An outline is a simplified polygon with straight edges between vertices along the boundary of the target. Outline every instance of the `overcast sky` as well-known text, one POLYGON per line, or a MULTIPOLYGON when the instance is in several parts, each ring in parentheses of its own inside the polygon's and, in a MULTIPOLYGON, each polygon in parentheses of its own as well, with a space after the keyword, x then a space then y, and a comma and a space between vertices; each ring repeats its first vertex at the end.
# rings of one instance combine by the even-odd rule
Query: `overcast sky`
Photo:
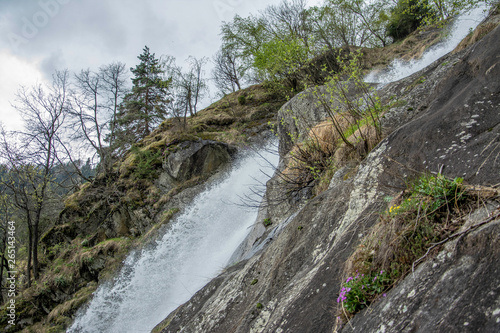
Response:
MULTIPOLYGON (((278 4, 282 0, 76 0, 0 0, 0 120, 7 129, 19 128, 21 123, 11 104, 20 85, 31 86, 38 83, 50 82, 55 70, 69 69, 73 73, 87 68, 94 69, 117 60, 126 63, 127 68, 135 66, 138 62, 137 58, 146 44, 155 55, 173 55, 180 66, 191 55, 199 58, 206 56, 211 58, 220 46, 219 32, 222 21, 229 21, 236 15, 247 16, 251 13, 256 13, 271 4, 278 4)), ((309 0, 308 4, 319 4, 321 0, 309 0)))

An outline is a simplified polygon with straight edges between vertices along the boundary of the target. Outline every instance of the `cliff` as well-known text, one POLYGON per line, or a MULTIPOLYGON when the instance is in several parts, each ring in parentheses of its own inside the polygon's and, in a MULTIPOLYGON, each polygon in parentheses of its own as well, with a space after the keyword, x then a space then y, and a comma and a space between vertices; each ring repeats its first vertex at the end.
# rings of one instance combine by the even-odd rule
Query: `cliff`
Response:
MULTIPOLYGON (((500 331, 500 200, 498 187, 500 180, 498 157, 500 153, 500 43, 500 28, 493 22, 487 32, 475 33, 476 39, 411 76, 387 85, 378 91, 382 103, 388 106, 381 119, 383 138, 364 158, 347 161, 333 173, 326 190, 318 194, 307 188, 318 186, 318 179, 311 178, 292 199, 278 200, 279 188, 294 153, 300 150, 302 138, 314 126, 328 118, 317 101, 317 91, 308 90, 296 96, 281 108, 278 118, 282 162, 274 178, 270 181, 261 212, 253 232, 235 257, 236 262, 155 327, 155 332, 494 332, 500 331), (351 297, 355 291, 365 295, 363 288, 373 288, 370 298, 351 297), (301 114, 308 120, 308 126, 298 126, 295 120, 301 114), (263 219, 274 222, 271 228, 262 228, 263 219)), ((323 86, 322 94, 330 90, 323 86)))

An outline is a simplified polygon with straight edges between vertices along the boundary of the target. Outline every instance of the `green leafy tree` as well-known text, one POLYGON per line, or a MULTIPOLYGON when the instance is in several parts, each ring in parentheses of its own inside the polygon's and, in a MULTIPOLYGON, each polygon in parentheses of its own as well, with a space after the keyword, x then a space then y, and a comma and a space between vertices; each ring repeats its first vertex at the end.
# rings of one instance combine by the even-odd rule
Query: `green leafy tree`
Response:
POLYGON ((131 71, 134 76, 132 79, 133 86, 131 92, 126 95, 117 116, 117 146, 118 150, 128 149, 132 143, 136 142, 149 134, 153 128, 166 118, 168 111, 168 105, 170 101, 169 90, 172 80, 171 78, 165 78, 165 71, 163 63, 155 57, 155 53, 150 53, 149 47, 145 46, 142 54, 137 57, 141 61, 135 68, 131 68, 131 71))
POLYGON ((294 39, 287 41, 276 39, 274 39, 262 45, 262 46, 254 55, 254 65, 260 78, 268 80, 279 80, 287 78, 292 73, 305 63, 308 59, 309 55, 309 50, 305 44, 301 39, 294 39))

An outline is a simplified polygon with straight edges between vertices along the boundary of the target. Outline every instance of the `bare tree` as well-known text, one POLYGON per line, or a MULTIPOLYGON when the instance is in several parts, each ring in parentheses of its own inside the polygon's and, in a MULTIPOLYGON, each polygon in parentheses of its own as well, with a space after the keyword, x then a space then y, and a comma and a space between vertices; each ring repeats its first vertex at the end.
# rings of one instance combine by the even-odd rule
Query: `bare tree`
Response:
MULTIPOLYGON (((88 69, 82 70, 79 74, 75 75, 75 88, 71 96, 71 107, 69 111, 72 120, 70 125, 73 130, 72 138, 74 142, 80 142, 87 148, 91 149, 93 153, 93 157, 97 157, 99 162, 98 173, 106 175, 111 168, 114 161, 112 151, 109 147, 115 144, 116 136, 116 119, 119 106, 125 93, 125 82, 126 76, 125 65, 122 63, 114 63, 100 68, 98 72, 93 72, 88 69)), ((73 158, 68 145, 64 145, 66 149, 66 156, 77 170, 80 170, 76 160, 73 158)), ((86 177, 79 171, 81 178, 86 177)))
POLYGON ((271 34, 273 38, 280 39, 301 39, 307 49, 309 47, 308 41, 311 32, 311 28, 307 18, 306 4, 306 0, 283 0, 280 4, 268 6, 264 11, 261 19, 263 20, 266 30, 271 34))
POLYGON ((234 92, 241 89, 241 81, 246 69, 238 58, 234 51, 229 48, 221 48, 216 54, 213 59, 213 63, 215 66, 212 72, 212 76, 216 86, 223 95, 232 92, 234 92))
POLYGON ((385 22, 382 18, 382 13, 388 9, 388 1, 382 0, 373 1, 361 0, 328 0, 328 5, 338 9, 338 13, 345 13, 350 17, 355 14, 356 18, 357 31, 364 32, 368 35, 363 37, 363 42, 359 45, 367 44, 370 46, 386 46, 389 39, 386 34, 385 22))
POLYGON ((31 282, 31 262, 33 266, 33 275, 36 280, 39 276, 38 249, 39 237, 41 233, 40 226, 42 219, 50 200, 51 187, 54 182, 52 171, 57 161, 57 150, 59 146, 58 136, 63 128, 68 92, 68 71, 55 73, 51 87, 39 85, 29 88, 22 87, 18 92, 15 107, 24 120, 25 126, 24 131, 8 134, 2 131, 0 152, 9 172, 9 177, 4 177, 1 181, 2 185, 9 189, 15 205, 22 213, 28 228, 28 257, 27 268, 28 286, 31 282))
POLYGON ((176 67, 174 76, 175 96, 176 103, 178 106, 182 105, 184 112, 184 119, 186 119, 188 112, 190 116, 195 116, 197 113, 197 108, 198 104, 208 91, 208 86, 204 77, 203 66, 207 63, 208 59, 205 57, 198 59, 191 57, 188 59, 189 65, 188 72, 183 72, 180 67, 176 67))

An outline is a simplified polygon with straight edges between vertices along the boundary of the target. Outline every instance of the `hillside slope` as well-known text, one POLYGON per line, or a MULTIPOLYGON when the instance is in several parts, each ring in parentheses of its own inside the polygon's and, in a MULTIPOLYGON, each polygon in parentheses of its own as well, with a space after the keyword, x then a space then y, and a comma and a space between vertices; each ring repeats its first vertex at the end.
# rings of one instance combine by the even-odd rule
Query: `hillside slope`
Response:
MULTIPOLYGON (((266 197, 269 201, 260 217, 282 223, 271 232, 273 237, 255 235, 250 244, 260 245, 258 253, 227 269, 156 327, 155 332, 390 332, 500 332, 500 200, 498 187, 500 183, 499 161, 500 147, 500 43, 500 26, 496 28, 479 41, 457 53, 443 57, 425 69, 403 80, 387 85, 379 93, 385 102, 395 98, 399 101, 384 116, 382 124, 387 137, 378 144, 360 164, 347 164, 335 173, 326 191, 309 200, 290 217, 290 209, 283 209, 283 202, 274 207, 269 190, 266 197), (382 284, 379 296, 360 306, 371 308, 350 313, 342 298, 346 293, 346 282, 356 280, 363 269, 363 263, 373 267, 388 267, 389 275, 400 277, 382 284), (413 179, 430 184, 446 179, 456 186, 450 201, 422 217, 420 209, 433 202, 431 197, 415 195, 421 184, 409 188, 405 181, 413 179), (403 275, 397 275, 408 249, 396 248, 385 257, 379 254, 386 238, 390 239, 389 249, 396 241, 407 245, 417 256, 408 261, 403 275), (427 239, 427 235, 435 235, 427 227, 439 229, 437 238, 427 239), (421 201, 417 207, 405 202, 416 198, 421 201), (409 221, 409 229, 401 231, 403 221, 409 221), (436 176, 421 176, 427 172, 440 173, 436 176), (414 248, 425 243, 427 248, 414 248)), ((302 113, 311 114, 310 120, 322 121, 313 93, 306 90, 280 109, 282 141, 287 142, 290 131, 301 131, 284 118, 302 113)), ((386 279, 386 268, 373 276, 386 279)), ((280 149, 284 159, 289 149, 280 149)), ((278 173, 273 183, 280 183, 278 173)))

